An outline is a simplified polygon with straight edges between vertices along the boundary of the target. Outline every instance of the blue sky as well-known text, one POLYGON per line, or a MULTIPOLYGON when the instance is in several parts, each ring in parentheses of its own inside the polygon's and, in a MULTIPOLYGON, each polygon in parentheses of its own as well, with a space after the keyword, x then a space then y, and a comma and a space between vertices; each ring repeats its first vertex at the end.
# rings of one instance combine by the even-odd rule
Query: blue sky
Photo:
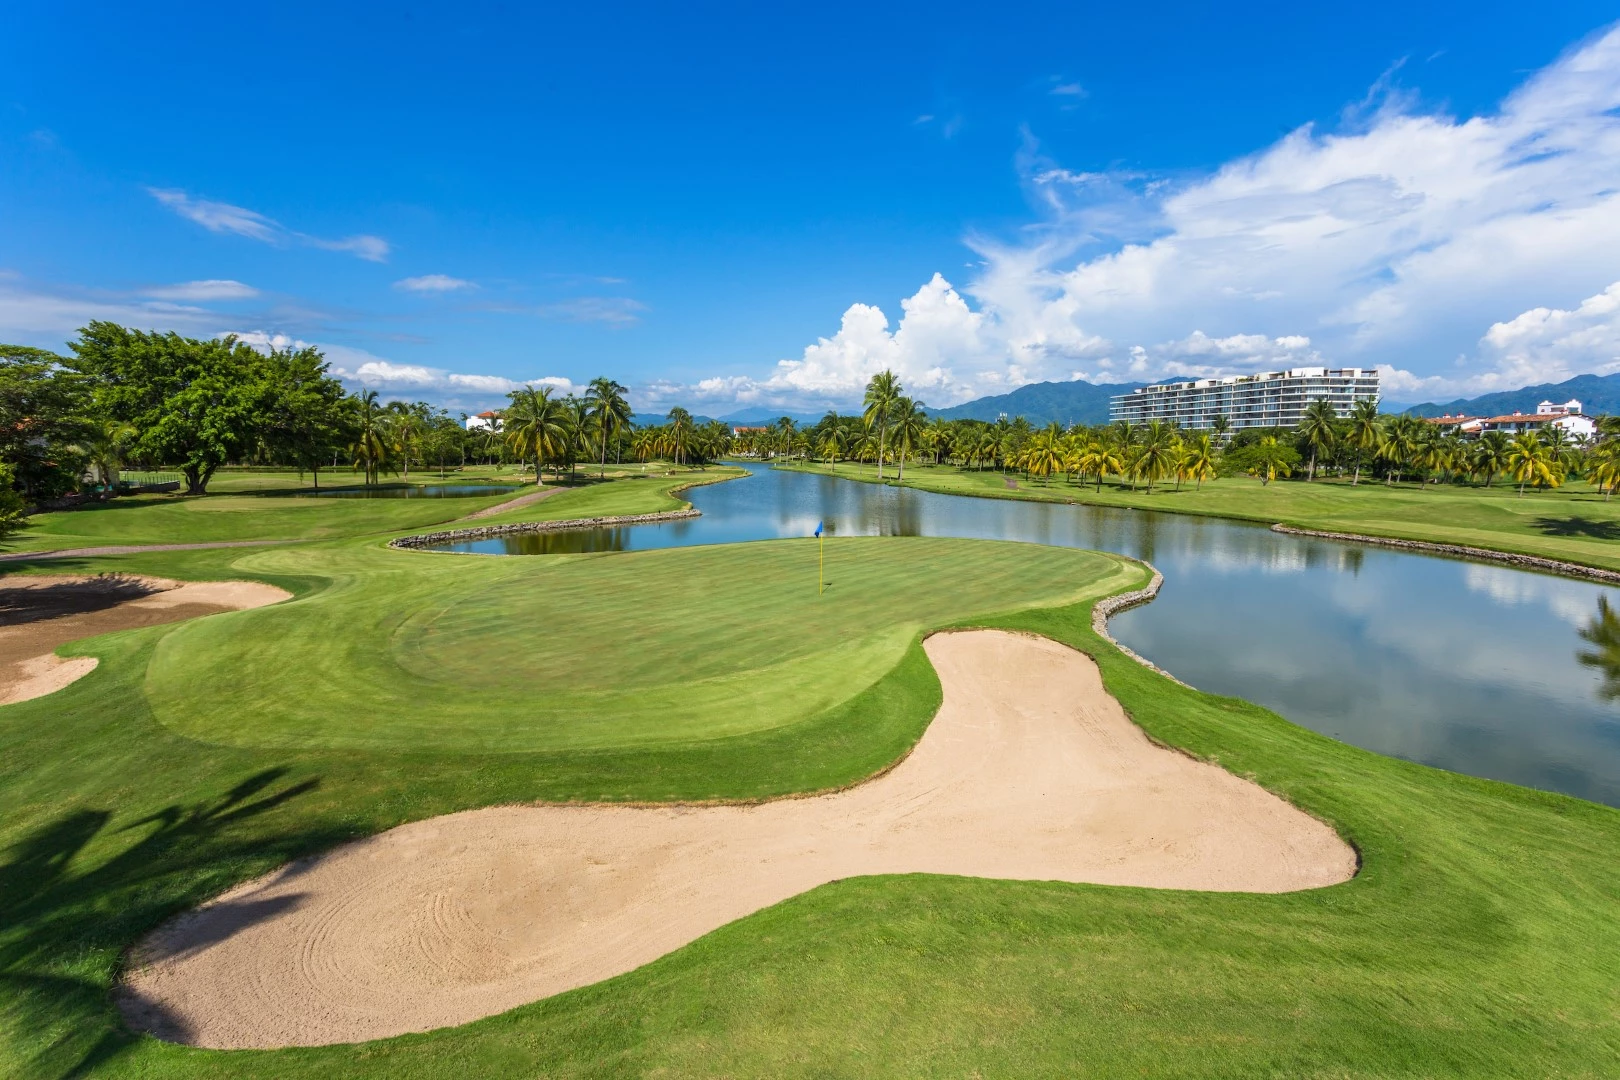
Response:
POLYGON ((1386 367, 1387 395, 1407 401, 1620 367, 1620 38, 1607 5, 1369 4, 1324 13, 1319 6, 1017 5, 457 5, 93 5, 21 2, 0 11, 0 339, 58 348, 90 317, 181 332, 318 343, 350 382, 475 410, 524 380, 571 386, 606 373, 631 386, 640 410, 685 404, 705 413, 850 404, 870 371, 892 365, 929 404, 945 405, 1044 378, 1120 381, 1322 362, 1386 367))

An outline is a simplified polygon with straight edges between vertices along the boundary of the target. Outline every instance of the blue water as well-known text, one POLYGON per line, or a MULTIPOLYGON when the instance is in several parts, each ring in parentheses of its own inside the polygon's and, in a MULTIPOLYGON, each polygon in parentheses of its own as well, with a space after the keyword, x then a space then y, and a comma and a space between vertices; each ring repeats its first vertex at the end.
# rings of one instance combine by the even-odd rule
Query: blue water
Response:
POLYGON ((1601 698, 1602 673, 1576 660, 1586 646, 1577 632, 1595 618, 1600 596, 1620 607, 1620 589, 1502 567, 1277 534, 1257 525, 1172 514, 948 496, 754 467, 749 478, 696 489, 689 496, 703 516, 679 522, 555 534, 523 534, 445 546, 442 550, 519 554, 630 550, 808 536, 822 520, 831 535, 920 535, 1004 539, 1114 551, 1153 562, 1167 579, 1158 600, 1112 619, 1117 639, 1194 686, 1259 702, 1302 725, 1371 750, 1445 768, 1620 805, 1620 704, 1601 698))

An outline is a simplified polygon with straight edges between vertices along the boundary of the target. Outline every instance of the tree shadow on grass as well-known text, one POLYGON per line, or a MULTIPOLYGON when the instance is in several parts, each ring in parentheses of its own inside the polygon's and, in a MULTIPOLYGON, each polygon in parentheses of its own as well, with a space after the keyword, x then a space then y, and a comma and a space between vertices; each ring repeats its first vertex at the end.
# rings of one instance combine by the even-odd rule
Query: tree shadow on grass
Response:
MULTIPOLYGON (((255 869, 266 868, 348 837, 334 824, 281 832, 241 826, 318 788, 318 777, 287 783, 288 768, 257 771, 220 796, 190 804, 173 804, 131 823, 112 829, 113 811, 84 808, 68 811, 12 846, 0 868, 0 985, 24 1020, 23 1028, 57 1033, 29 1050, 35 1074, 64 1077, 85 1076, 142 1038, 119 1022, 109 1008, 108 991, 123 949, 165 919, 192 906, 255 869), (109 857, 99 855, 109 844, 116 848, 109 857)), ((184 1024, 148 1001, 131 1010, 145 1028, 183 1037, 184 1024)), ((275 913, 249 904, 233 914, 242 927, 275 913)))
POLYGON ((1566 518, 1542 517, 1535 520, 1533 525, 1545 535, 1571 537, 1584 537, 1611 540, 1620 540, 1620 522, 1594 520, 1577 516, 1571 516, 1566 518))

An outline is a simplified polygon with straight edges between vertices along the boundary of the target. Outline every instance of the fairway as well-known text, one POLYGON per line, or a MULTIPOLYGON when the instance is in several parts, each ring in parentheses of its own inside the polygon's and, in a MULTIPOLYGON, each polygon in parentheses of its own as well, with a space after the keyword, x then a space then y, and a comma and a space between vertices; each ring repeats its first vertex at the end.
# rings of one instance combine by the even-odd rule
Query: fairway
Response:
MULTIPOLYGON (((940 539, 837 539, 826 544, 828 589, 817 595, 817 546, 809 540, 609 555, 504 559, 352 549, 329 559, 334 585, 289 605, 181 626, 159 644, 145 679, 145 694, 160 722, 188 738, 240 746, 521 751, 620 747, 718 738, 789 725, 849 700, 893 669, 922 629, 1039 606, 1067 605, 1117 590, 1139 572, 1114 556, 1009 543, 964 544, 940 539)), ((243 563, 268 572, 301 564, 303 555, 267 550, 243 563)))

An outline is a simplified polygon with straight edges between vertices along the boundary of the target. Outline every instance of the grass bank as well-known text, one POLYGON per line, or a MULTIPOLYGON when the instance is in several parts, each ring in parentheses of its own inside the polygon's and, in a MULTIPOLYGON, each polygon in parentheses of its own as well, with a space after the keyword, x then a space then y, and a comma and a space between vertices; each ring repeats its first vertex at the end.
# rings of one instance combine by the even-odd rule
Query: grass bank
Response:
MULTIPOLYGON (((325 540, 426 530, 501 504, 534 489, 532 479, 516 492, 493 486, 490 495, 441 499, 339 498, 314 495, 306 477, 300 486, 297 474, 254 471, 223 475, 205 497, 170 494, 137 496, 32 516, 23 530, 0 544, 7 551, 31 551, 117 545, 224 542, 262 540, 325 540)), ((653 505, 660 510, 684 504, 669 491, 697 479, 713 478, 723 470, 671 469, 658 475, 621 470, 604 481, 584 474, 564 483, 562 493, 513 513, 480 520, 479 524, 620 513, 620 506, 653 505)), ((442 483, 509 485, 519 482, 514 471, 471 470, 465 475, 450 474, 442 483)), ((413 475, 412 482, 433 486, 441 482, 436 472, 413 475)), ((339 486, 328 482, 322 490, 339 486)))
MULTIPOLYGON (((1578 482, 1557 490, 1517 494, 1516 488, 1502 484, 1487 488, 1405 484, 1390 486, 1366 479, 1353 487, 1349 480, 1280 481, 1267 485, 1248 477, 1224 478, 1196 486, 1156 485, 1152 493, 1106 479, 1099 493, 1094 483, 1074 484, 1059 475, 1046 484, 992 470, 975 470, 949 466, 907 466, 905 485, 938 493, 1122 507, 1222 517, 1330 531, 1467 546, 1548 558, 1620 571, 1620 501, 1606 502, 1601 494, 1578 482)), ((835 466, 798 462, 778 467, 875 483, 876 466, 846 462, 835 466)), ((894 483, 892 467, 885 469, 884 483, 894 483)))
MULTIPOLYGON (((1180 687, 1128 660, 1089 629, 1096 595, 1139 586, 1144 572, 1115 556, 971 540, 851 539, 846 550, 870 576, 840 569, 827 612, 796 596, 810 547, 794 540, 744 545, 734 575, 705 565, 714 549, 500 560, 386 551, 373 539, 273 549, 154 553, 64 565, 192 578, 255 577, 295 592, 275 627, 252 620, 276 608, 105 636, 75 648, 102 658, 93 674, 55 695, 0 710, 0 1076, 34 1077, 899 1076, 1012 1075, 1606 1077, 1620 1055, 1620 811, 1384 758, 1306 731, 1257 706, 1180 687), (1361 852, 1361 874, 1341 887, 1273 897, 907 875, 832 883, 739 921, 632 973, 459 1028, 353 1046, 234 1053, 173 1047, 122 1029, 107 997, 124 949, 163 918, 288 859, 410 820, 470 807, 525 800, 752 798, 846 784, 895 760, 922 732, 940 695, 917 629, 956 623, 1044 633, 1096 656, 1108 687, 1152 736, 1252 777, 1336 826, 1361 852), (779 678, 773 668, 843 646, 821 640, 880 628, 902 640, 892 666, 829 707, 800 714, 790 692, 761 704, 760 722, 740 731, 722 709, 709 729, 649 741, 653 708, 580 747, 565 738, 489 751, 423 743, 416 728, 338 746, 264 745, 251 730, 178 732, 162 666, 175 664, 207 699, 188 719, 206 730, 220 708, 278 723, 212 652, 249 643, 281 659, 288 696, 325 695, 322 650, 375 652, 354 664, 543 707, 552 682, 626 694, 676 681, 689 664, 779 678), (949 574, 962 597, 930 590, 927 566, 942 562, 973 572, 949 574), (596 587, 549 589, 523 587, 576 574, 596 587), (613 597, 630 567, 641 608, 613 597)), ((386 724, 367 691, 342 700, 329 730, 386 724)))

